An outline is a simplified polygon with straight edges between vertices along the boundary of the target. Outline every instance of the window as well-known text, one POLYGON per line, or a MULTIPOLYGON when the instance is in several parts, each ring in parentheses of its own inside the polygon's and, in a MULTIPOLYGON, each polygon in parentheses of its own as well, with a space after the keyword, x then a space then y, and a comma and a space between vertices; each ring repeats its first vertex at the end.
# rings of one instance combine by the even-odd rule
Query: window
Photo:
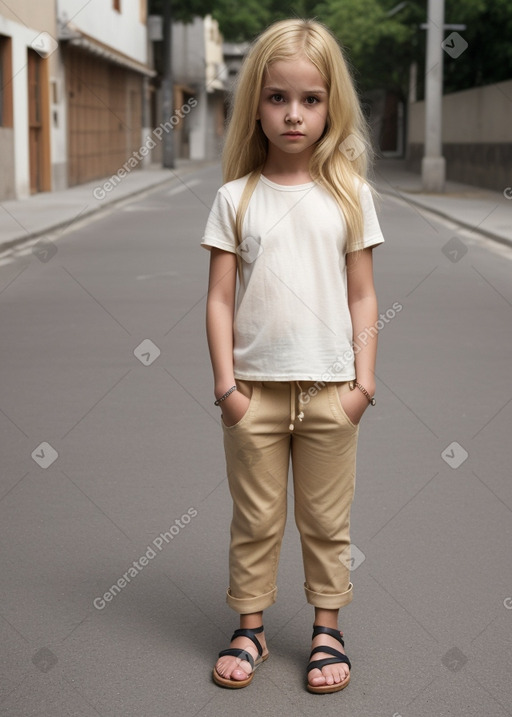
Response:
POLYGON ((12 85, 12 41, 10 37, 0 35, 0 127, 13 127, 13 122, 12 85))

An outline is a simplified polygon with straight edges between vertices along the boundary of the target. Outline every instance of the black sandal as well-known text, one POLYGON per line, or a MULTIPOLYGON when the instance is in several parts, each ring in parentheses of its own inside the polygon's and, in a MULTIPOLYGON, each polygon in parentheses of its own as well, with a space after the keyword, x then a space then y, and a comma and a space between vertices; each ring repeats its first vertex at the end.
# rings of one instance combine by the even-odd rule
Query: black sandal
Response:
MULTIPOLYGON (((331 664, 346 663, 351 670, 351 663, 348 657, 341 652, 329 646, 318 646, 313 648, 310 654, 310 661, 307 667, 307 674, 309 677, 309 672, 313 669, 317 668, 321 670, 325 666, 331 664), (311 658, 315 653, 323 652, 332 655, 332 657, 311 661, 311 658)), ((315 686, 307 682, 307 690, 313 693, 331 693, 339 691, 345 688, 348 684, 350 680, 350 673, 346 679, 339 683, 319 685, 315 686)), ((338 640, 344 648, 343 632, 330 628, 321 626, 314 626, 313 633, 313 638, 320 634, 327 634, 338 640)))
POLYGON ((255 668, 269 657, 269 652, 264 656, 262 655, 263 649, 255 634, 260 633, 264 630, 263 626, 254 629, 244 628, 236 629, 231 638, 231 642, 237 637, 243 636, 249 638, 254 644, 258 652, 258 657, 255 661, 250 653, 241 648, 230 648, 220 651, 218 657, 225 656, 233 656, 249 662, 251 666, 252 670, 247 679, 239 680, 228 679, 221 676, 214 666, 213 671, 213 679, 219 686, 235 689, 246 687, 253 679, 255 668))

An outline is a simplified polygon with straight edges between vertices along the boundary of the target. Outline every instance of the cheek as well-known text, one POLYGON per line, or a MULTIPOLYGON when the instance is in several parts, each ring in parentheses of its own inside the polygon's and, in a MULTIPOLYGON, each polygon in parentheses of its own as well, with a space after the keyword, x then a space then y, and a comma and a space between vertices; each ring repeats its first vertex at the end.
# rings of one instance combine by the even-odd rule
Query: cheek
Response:
POLYGON ((309 116, 309 121, 317 128, 323 127, 326 121, 326 113, 321 109, 310 111, 309 116))
POLYGON ((278 118, 279 112, 272 106, 268 106, 268 105, 261 108, 259 115, 261 122, 265 124, 270 124, 276 121, 277 116, 278 118))
POLYGON ((329 126, 329 122, 328 113, 327 109, 324 109, 320 114, 319 119, 319 123, 323 125, 326 130, 329 126))

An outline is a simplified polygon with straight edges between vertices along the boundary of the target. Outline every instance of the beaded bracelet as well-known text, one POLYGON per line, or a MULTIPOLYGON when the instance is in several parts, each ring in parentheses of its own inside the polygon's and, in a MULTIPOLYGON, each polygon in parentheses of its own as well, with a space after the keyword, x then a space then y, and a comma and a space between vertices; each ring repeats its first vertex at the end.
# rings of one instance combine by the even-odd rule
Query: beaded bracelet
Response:
POLYGON ((217 406, 229 396, 233 391, 237 390, 237 386, 235 385, 234 385, 223 395, 221 397, 214 401, 214 405, 217 406))
POLYGON ((375 397, 371 397, 369 393, 359 382, 355 381, 354 383, 353 381, 353 386, 359 388, 362 393, 364 394, 371 405, 375 407, 376 403, 375 397))

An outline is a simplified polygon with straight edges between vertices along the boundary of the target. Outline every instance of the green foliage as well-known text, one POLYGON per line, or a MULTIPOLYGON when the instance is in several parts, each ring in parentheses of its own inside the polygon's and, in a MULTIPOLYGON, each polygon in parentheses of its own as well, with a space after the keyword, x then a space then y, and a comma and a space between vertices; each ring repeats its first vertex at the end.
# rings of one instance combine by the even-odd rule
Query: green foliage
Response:
POLYGON ((225 40, 229 42, 242 42, 253 39, 259 32, 269 24, 270 10, 270 0, 244 0, 243 4, 236 0, 216 0, 215 5, 212 11, 212 16, 219 22, 219 26, 225 40))
POLYGON ((468 48, 456 59, 445 55, 444 69, 445 85, 445 93, 502 81, 512 78, 512 3, 508 0, 447 0, 446 4, 445 19, 446 23, 462 23, 467 25, 466 30, 458 31, 468 44, 468 48))
POLYGON ((393 15, 389 11, 399 3, 378 0, 326 0, 316 7, 319 19, 329 26, 338 38, 352 64, 360 90, 367 90, 382 87, 392 90, 405 91, 407 87, 410 62, 416 57, 421 40, 418 27, 423 18, 419 3, 410 2, 393 15))
MULTIPOLYGON (((422 92, 425 57, 426 33, 419 25, 427 21, 427 0, 319 0, 149 0, 150 13, 162 13, 163 2, 171 2, 173 20, 191 21, 195 15, 211 14, 217 19, 225 40, 236 42, 249 41, 275 20, 291 17, 315 18, 329 26, 341 43, 352 66, 360 91, 383 88, 407 94, 410 63, 414 61, 418 63, 419 97, 422 92)), ((446 0, 445 19, 447 23, 467 24, 467 29, 459 32, 469 45, 466 51, 456 59, 444 54, 445 80, 445 92, 449 92, 508 79, 512 76, 512 0, 446 0)))
POLYGON ((162 14, 164 4, 169 3, 172 9, 172 21, 191 22, 195 16, 199 16, 203 17, 207 14, 211 13, 215 0, 149 0, 148 5, 149 14, 162 14))

